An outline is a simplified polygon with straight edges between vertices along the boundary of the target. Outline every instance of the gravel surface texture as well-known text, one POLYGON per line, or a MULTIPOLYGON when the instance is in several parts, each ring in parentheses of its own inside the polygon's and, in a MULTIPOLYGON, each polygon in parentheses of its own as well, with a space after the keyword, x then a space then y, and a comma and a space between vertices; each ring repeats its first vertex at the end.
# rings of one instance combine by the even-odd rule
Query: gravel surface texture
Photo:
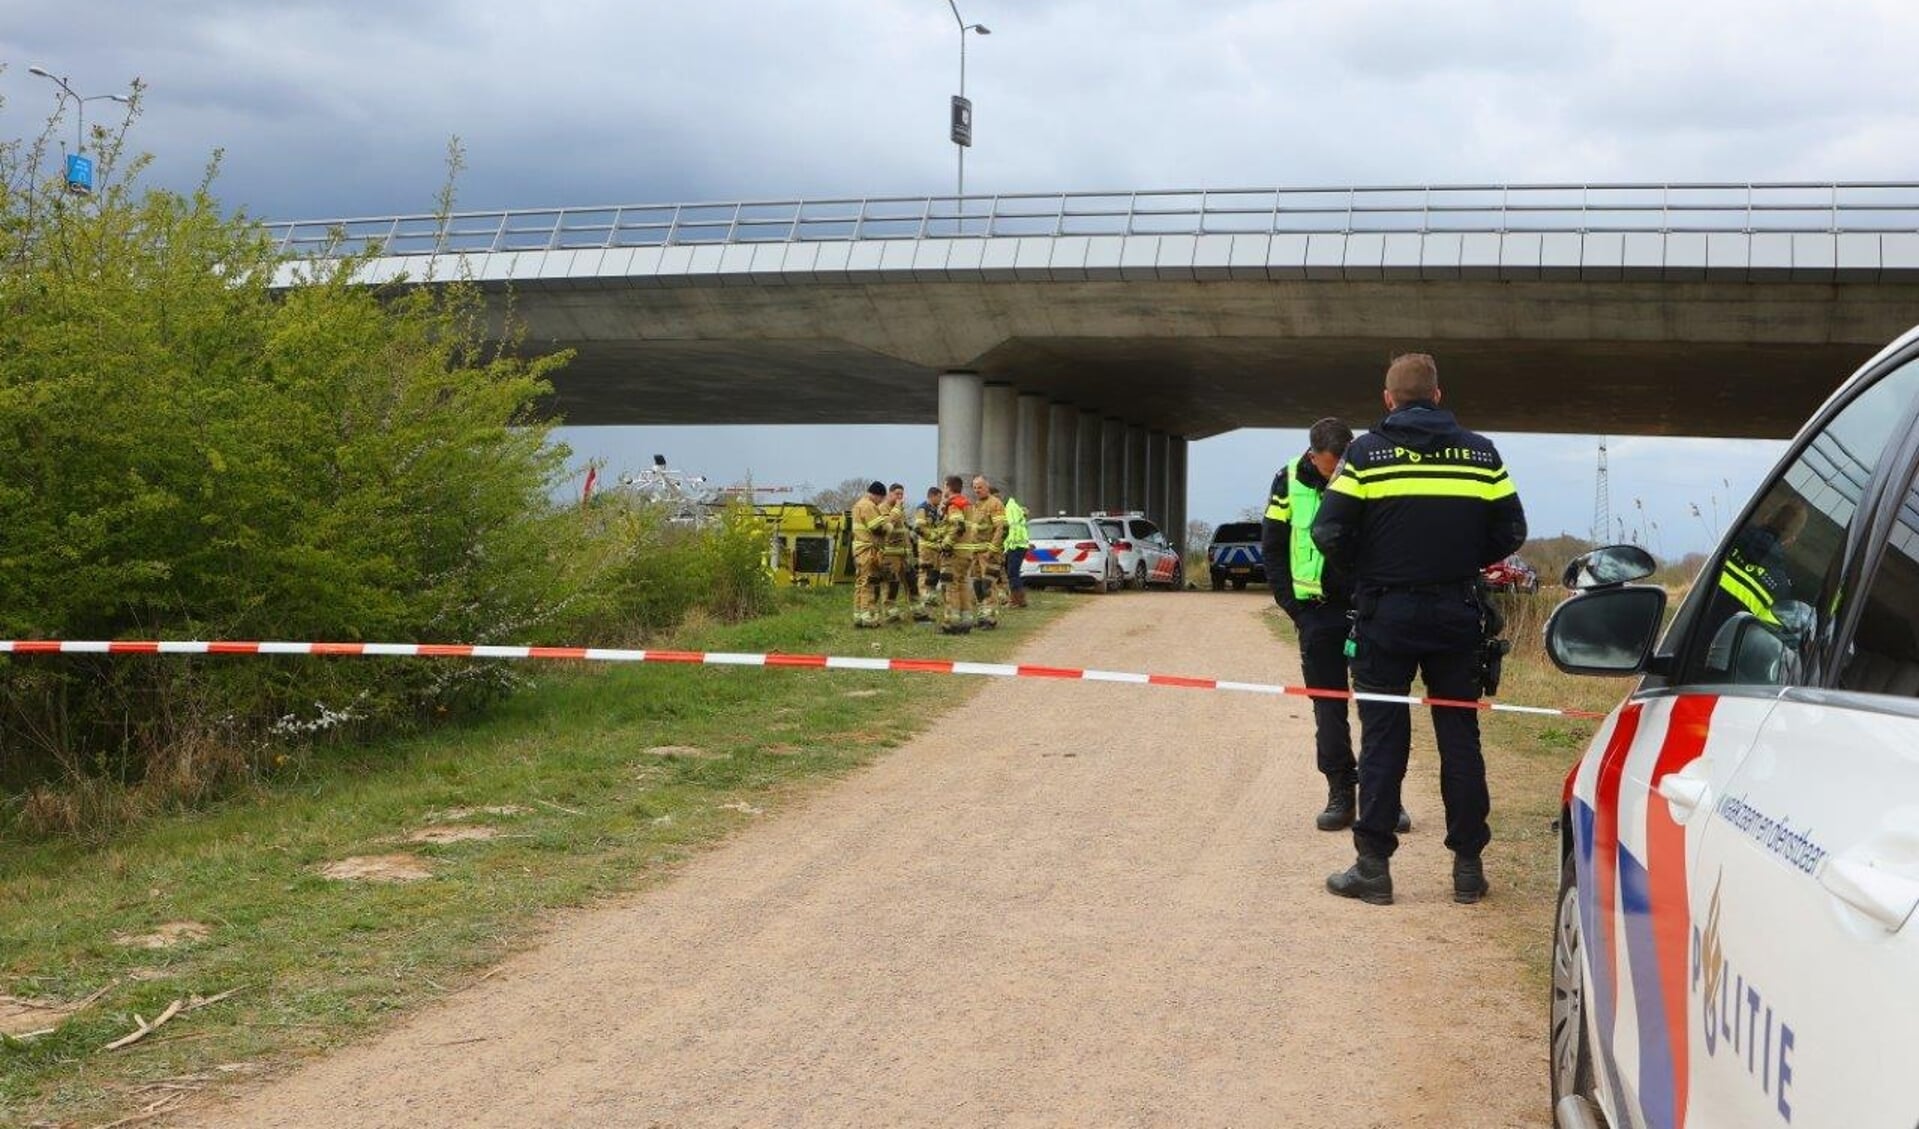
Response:
MULTIPOLYGON (((469 989, 401 1021, 386 1033, 174 1119, 179 1124, 262 1126, 1547 1126, 1543 1001, 1521 991, 1521 968, 1490 926, 1502 890, 1478 907, 1453 904, 1432 760, 1416 756, 1407 794, 1419 825, 1394 860, 1398 904, 1374 908, 1325 894, 1323 878, 1351 862, 1350 837, 1312 828, 1325 791, 1313 764, 1310 711, 1302 700, 1107 684, 943 680, 924 690, 964 701, 926 733, 860 772, 755 823, 657 888, 558 919, 546 940, 469 989)), ((1298 656, 1272 639, 1252 594, 1129 593, 1086 598, 1021 653, 1019 661, 1295 682, 1298 656)))

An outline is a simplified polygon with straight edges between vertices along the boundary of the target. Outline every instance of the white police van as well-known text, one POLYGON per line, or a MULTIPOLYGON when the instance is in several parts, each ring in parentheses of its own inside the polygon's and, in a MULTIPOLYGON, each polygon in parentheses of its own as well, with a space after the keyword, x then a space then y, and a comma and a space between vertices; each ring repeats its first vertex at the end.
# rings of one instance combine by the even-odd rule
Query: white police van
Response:
POLYGON ((1919 610, 1919 329, 1870 360, 1810 421, 1693 586, 1661 638, 1666 591, 1631 582, 1651 573, 1652 559, 1633 547, 1603 548, 1572 563, 1565 580, 1578 591, 1547 623, 1547 650, 1564 671, 1643 676, 1639 685, 1605 722, 1566 782, 1561 830, 1563 873, 1554 937, 1550 1070, 1560 1126, 1719 1127, 1800 1126, 1909 1129, 1919 1121, 1919 610))

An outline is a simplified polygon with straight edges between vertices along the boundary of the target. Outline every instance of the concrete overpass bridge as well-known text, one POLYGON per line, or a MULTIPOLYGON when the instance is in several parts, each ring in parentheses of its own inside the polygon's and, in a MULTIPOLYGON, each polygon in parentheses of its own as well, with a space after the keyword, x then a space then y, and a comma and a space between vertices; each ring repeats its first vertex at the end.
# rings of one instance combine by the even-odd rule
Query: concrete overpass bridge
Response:
POLYGON ((1480 429, 1729 436, 1788 436, 1834 384, 1885 341, 1919 321, 1919 184, 1702 184, 1203 190, 604 206, 291 222, 268 225, 290 255, 323 255, 374 247, 368 282, 465 277, 512 297, 534 347, 573 348, 578 357, 556 380, 558 406, 570 424, 938 423, 940 471, 1001 477, 1036 510, 1140 507, 1175 531, 1184 528, 1186 443, 1239 427, 1299 427, 1327 413, 1372 420, 1385 359, 1410 348, 1437 354, 1448 393, 1480 429))

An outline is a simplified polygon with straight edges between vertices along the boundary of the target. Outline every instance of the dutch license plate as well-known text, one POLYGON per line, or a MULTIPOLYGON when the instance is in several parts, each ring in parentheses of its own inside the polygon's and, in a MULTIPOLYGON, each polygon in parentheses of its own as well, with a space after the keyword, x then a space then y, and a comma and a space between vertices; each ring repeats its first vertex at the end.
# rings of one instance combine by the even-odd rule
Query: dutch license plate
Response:
POLYGON ((1063 574, 1073 572, 1072 566, 1067 564, 1056 564, 1041 564, 1040 571, 1045 574, 1063 574))
POLYGON ((1250 568, 1246 567, 1234 567, 1229 570, 1232 574, 1247 574, 1250 572, 1250 568))

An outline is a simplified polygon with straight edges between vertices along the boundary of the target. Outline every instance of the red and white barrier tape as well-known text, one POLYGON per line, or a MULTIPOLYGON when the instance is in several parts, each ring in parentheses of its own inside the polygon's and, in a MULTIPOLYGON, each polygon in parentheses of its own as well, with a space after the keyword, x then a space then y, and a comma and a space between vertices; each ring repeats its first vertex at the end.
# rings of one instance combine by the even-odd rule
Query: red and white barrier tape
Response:
POLYGON ((18 655, 78 654, 469 658, 829 669, 1105 682, 1315 698, 1381 702, 1599 720, 1606 715, 1582 710, 1513 705, 1505 703, 1332 690, 1197 677, 1016 664, 1000 664, 938 659, 898 659, 800 654, 449 644, 198 641, 0 641, 0 652, 18 655))

